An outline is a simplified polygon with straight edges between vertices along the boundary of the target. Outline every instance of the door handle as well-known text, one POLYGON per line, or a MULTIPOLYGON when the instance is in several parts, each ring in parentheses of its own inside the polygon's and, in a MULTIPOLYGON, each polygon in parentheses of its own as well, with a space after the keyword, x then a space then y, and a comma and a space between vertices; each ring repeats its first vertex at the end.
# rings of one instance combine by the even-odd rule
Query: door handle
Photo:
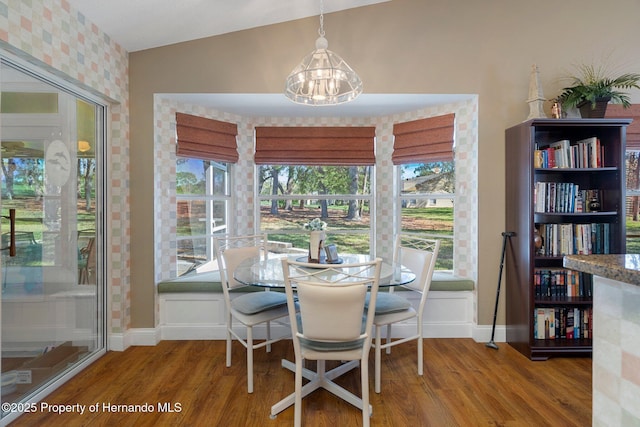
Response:
POLYGON ((9 216, 3 216, 3 218, 9 219, 10 223, 10 233, 9 246, 0 250, 9 250, 9 256, 12 257, 16 256, 15 232, 15 227, 16 209, 12 207, 9 211, 9 216))

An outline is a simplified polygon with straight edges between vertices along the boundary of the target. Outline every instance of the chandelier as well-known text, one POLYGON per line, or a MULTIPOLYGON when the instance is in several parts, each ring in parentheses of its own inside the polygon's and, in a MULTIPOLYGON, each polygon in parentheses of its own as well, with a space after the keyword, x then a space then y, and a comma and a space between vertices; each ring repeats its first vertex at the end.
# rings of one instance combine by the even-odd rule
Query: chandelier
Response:
POLYGON ((324 37, 323 16, 323 0, 320 1, 320 27, 318 31, 320 37, 316 41, 315 50, 308 54, 286 79, 285 95, 294 102, 307 105, 336 105, 354 100, 362 91, 362 81, 349 65, 338 55, 328 49, 328 40, 324 37))

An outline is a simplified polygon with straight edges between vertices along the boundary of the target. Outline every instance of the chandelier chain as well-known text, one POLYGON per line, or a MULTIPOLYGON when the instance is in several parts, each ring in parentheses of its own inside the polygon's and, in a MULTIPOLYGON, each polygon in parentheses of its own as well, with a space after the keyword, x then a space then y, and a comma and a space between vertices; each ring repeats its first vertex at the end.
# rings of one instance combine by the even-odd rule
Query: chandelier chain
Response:
POLYGON ((320 26, 318 32, 321 38, 325 36, 324 26, 323 24, 324 22, 323 9, 324 9, 323 0, 320 0, 320 14, 319 18, 320 22, 320 26))

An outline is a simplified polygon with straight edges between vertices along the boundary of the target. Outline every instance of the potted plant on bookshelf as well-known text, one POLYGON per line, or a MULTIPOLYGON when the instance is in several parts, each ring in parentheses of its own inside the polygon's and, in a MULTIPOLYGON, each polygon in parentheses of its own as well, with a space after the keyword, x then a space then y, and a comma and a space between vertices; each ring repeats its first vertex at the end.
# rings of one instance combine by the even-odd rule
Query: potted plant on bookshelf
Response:
POLYGON ((573 86, 563 88, 557 99, 565 110, 572 108, 579 108, 583 118, 603 118, 605 114, 607 105, 609 102, 622 104, 625 109, 631 105, 629 95, 620 89, 640 89, 640 74, 634 73, 624 73, 617 77, 608 77, 604 68, 591 65, 580 65, 576 75, 570 77, 573 86))

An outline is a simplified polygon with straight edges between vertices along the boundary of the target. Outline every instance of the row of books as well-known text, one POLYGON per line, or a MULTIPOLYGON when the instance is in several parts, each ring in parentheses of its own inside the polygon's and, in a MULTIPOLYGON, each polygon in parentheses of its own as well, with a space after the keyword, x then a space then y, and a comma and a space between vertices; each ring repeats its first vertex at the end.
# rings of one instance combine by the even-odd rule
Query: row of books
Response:
POLYGON ((592 276, 589 274, 572 270, 560 268, 547 269, 539 268, 534 270, 534 294, 536 299, 545 298, 570 297, 592 297, 592 276))
POLYGON ((540 144, 536 144, 536 149, 534 153, 534 168, 599 168, 604 166, 604 150, 598 137, 590 137, 590 138, 579 140, 572 144, 570 140, 562 140, 551 143, 547 145, 540 144))
POLYGON ((554 257, 572 254, 610 254, 610 232, 611 228, 609 223, 599 223, 583 224, 563 223, 557 224, 538 224, 538 232, 542 239, 542 246, 538 251, 538 255, 554 257))
POLYGON ((535 183, 534 192, 534 208, 535 212, 555 213, 574 213, 600 211, 602 196, 602 190, 596 189, 584 190, 580 190, 578 184, 566 182, 545 182, 541 181, 535 183))
POLYGON ((568 307, 538 307, 534 309, 534 339, 579 339, 583 338, 587 339, 592 338, 593 330, 592 324, 593 320, 593 311, 591 307, 586 308, 568 307))

